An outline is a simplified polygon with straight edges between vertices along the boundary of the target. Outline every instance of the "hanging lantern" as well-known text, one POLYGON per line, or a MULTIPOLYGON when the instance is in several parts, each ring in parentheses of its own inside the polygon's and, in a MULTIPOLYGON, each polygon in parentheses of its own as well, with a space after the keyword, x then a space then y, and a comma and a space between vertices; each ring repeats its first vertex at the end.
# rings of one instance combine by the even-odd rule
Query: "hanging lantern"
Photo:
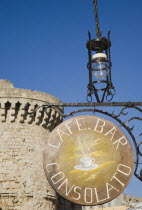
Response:
POLYGON ((89 61, 87 66, 89 70, 89 79, 87 101, 92 101, 92 94, 93 95, 95 95, 97 103, 98 102, 103 102, 106 96, 107 101, 111 101, 113 97, 114 94, 115 96, 115 91, 114 87, 112 83, 111 72, 111 65, 112 67, 110 52, 111 43, 110 38, 110 30, 108 33, 108 37, 101 37, 102 35, 99 25, 98 13, 97 0, 93 0, 94 6, 94 10, 96 22, 96 32, 97 38, 95 39, 91 39, 91 35, 90 32, 88 33, 89 37, 89 39, 86 45, 88 52, 89 61), (91 100, 88 100, 90 96, 91 100))

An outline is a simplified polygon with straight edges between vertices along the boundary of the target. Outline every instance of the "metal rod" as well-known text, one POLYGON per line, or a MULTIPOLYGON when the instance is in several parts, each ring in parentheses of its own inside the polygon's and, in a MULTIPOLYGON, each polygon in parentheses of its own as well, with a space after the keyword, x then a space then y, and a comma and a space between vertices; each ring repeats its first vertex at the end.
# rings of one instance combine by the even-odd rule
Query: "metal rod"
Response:
POLYGON ((89 61, 88 65, 90 66, 88 66, 89 70, 89 84, 93 85, 92 84, 92 65, 91 60, 92 62, 91 48, 91 36, 90 32, 88 32, 89 42, 88 53, 89 61))
POLYGON ((131 107, 138 106, 142 106, 142 102, 102 102, 98 103, 48 103, 43 105, 48 106, 55 106, 70 107, 112 107, 117 106, 119 107, 124 106, 131 107))

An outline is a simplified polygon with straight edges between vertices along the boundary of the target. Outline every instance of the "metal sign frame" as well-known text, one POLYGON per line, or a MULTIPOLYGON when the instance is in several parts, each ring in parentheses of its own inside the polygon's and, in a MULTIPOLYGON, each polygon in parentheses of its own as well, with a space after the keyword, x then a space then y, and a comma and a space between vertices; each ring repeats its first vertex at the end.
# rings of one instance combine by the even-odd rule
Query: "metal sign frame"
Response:
MULTIPOLYGON (((141 182, 142 180, 142 169, 140 169, 140 157, 142 157, 142 153, 141 149, 142 141, 138 142, 136 139, 135 135, 133 132, 134 126, 132 127, 129 126, 129 122, 135 120, 142 121, 142 117, 139 117, 141 113, 142 115, 142 109, 139 107, 142 106, 142 102, 104 102, 102 103, 56 103, 49 103, 43 104, 37 107, 34 111, 29 113, 30 115, 35 114, 37 110, 41 108, 41 107, 44 108, 45 113, 48 114, 46 110, 50 108, 53 109, 59 113, 64 118, 68 117, 81 112, 85 112, 100 113, 103 115, 109 116, 111 118, 117 121, 127 132, 130 136, 133 142, 135 151, 135 165, 134 174, 141 182), (64 107, 92 107, 94 108, 89 108, 81 109, 71 112, 65 115, 62 113, 61 108, 63 108, 64 107), (104 111, 100 109, 96 109, 96 107, 114 107, 112 108, 118 107, 122 107, 120 112, 117 114, 114 113, 114 110, 112 113, 107 111, 104 111), (122 116, 127 116, 129 112, 131 112, 132 109, 138 111, 138 115, 136 116, 134 116, 124 121, 122 118, 122 116)), ((139 135, 140 137, 142 134, 141 132, 139 135)))

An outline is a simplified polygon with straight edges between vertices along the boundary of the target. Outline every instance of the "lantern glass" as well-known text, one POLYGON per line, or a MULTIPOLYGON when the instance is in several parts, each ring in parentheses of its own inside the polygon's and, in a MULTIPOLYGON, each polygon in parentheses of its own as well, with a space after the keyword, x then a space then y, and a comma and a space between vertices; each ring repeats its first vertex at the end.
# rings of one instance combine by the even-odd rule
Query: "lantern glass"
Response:
POLYGON ((109 72, 108 70, 108 66, 107 62, 102 62, 98 61, 100 62, 93 62, 92 64, 92 68, 94 75, 97 79, 102 79, 106 78, 109 72))

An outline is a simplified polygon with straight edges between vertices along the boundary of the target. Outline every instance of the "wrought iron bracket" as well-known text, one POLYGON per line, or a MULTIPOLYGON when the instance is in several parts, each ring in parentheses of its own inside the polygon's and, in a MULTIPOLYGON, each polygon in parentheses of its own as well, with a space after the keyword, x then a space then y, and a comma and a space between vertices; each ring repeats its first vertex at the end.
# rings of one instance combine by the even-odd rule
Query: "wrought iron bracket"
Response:
MULTIPOLYGON (((138 121, 142 121, 142 109, 138 106, 142 106, 142 102, 107 102, 102 103, 54 103, 47 103, 37 107, 35 110, 29 113, 31 115, 36 113, 36 111, 42 107, 44 107, 44 110, 47 115, 47 111, 48 107, 53 109, 57 112, 64 118, 71 116, 78 113, 85 112, 91 112, 94 114, 100 113, 101 114, 109 117, 116 121, 126 132, 130 136, 133 143, 133 147, 135 158, 135 165, 134 174, 141 182, 142 180, 142 169, 140 169, 140 159, 142 156, 142 147, 142 141, 137 141, 135 136, 135 132, 133 132, 135 126, 130 126, 129 124, 135 120, 138 121), (94 107, 92 108, 86 108, 73 111, 65 115, 62 111, 61 111, 63 107, 94 107), (95 108, 98 107, 113 107, 113 108, 117 107, 121 107, 121 111, 120 109, 116 115, 115 112, 117 111, 110 112, 95 108), (136 116, 131 116, 132 114, 132 109, 138 112, 136 116), (129 117, 129 113, 131 114, 129 117), (125 120, 123 119, 125 116, 125 120)), ((142 130, 139 135, 141 138, 142 134, 142 130)))

